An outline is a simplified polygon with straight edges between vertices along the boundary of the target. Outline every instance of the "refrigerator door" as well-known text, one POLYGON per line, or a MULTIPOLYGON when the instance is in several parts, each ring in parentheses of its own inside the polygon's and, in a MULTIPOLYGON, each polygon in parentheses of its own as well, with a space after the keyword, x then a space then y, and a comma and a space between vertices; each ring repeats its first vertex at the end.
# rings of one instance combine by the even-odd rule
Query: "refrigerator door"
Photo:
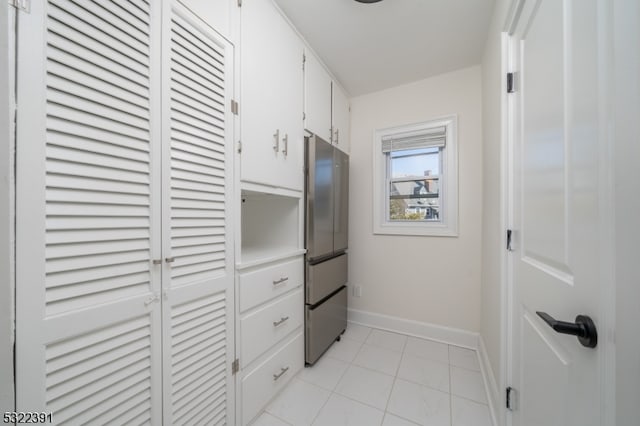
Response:
POLYGON ((306 237, 307 259, 312 261, 333 254, 334 222, 334 149, 332 145, 316 136, 307 138, 307 149, 306 164, 308 168, 307 184, 306 207, 307 220, 306 237))
POLYGON ((334 244, 334 253, 345 251, 348 246, 348 213, 349 191, 349 156, 338 149, 334 149, 334 244))
POLYGON ((307 267, 305 285, 306 285, 305 294, 305 303, 313 306, 342 286, 346 285, 348 279, 347 254, 345 254, 314 264, 307 263, 307 267))
POLYGON ((317 307, 313 309, 308 306, 305 307, 305 362, 309 364, 314 364, 318 359, 330 346, 342 332, 346 329, 347 323, 347 290, 344 286, 343 288, 327 300, 317 307))

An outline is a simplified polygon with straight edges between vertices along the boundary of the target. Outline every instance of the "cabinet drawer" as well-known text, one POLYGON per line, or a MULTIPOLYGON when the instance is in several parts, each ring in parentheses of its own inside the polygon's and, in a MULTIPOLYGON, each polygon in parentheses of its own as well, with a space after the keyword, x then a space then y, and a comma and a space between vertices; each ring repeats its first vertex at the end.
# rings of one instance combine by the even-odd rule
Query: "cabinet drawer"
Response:
POLYGON ((241 346, 243 364, 247 365, 252 362, 255 358, 266 351, 280 340, 297 328, 302 325, 304 304, 302 290, 301 289, 276 301, 241 319, 241 346))
POLYGON ((242 425, 248 424, 273 397, 279 391, 288 383, 303 366, 304 351, 303 346, 303 334, 300 332, 263 363, 245 375, 242 381, 242 425))
POLYGON ((239 277, 240 297, 240 311, 243 312, 258 305, 276 297, 294 288, 303 284, 304 277, 303 258, 300 258, 256 270, 251 272, 241 273, 239 277))

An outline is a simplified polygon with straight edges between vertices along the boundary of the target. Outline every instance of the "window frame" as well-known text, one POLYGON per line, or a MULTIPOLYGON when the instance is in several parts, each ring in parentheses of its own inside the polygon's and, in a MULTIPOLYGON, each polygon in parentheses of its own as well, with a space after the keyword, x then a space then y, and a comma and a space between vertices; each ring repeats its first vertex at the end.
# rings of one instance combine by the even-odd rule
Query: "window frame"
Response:
POLYGON ((448 115, 423 122, 374 130, 373 145, 373 233, 384 235, 400 235, 458 237, 458 165, 457 132, 457 115, 448 115), (446 127, 446 139, 445 146, 440 148, 439 193, 440 204, 439 209, 439 221, 389 220, 390 184, 392 178, 390 174, 390 153, 383 153, 382 148, 383 139, 404 133, 427 131, 437 127, 446 127))

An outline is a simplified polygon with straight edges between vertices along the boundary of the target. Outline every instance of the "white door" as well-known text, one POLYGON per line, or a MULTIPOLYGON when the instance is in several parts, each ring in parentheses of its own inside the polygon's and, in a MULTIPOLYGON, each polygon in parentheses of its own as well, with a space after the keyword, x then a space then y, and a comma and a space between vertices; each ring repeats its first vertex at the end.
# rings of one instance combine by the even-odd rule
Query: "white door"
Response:
POLYGON ((163 338, 164 424, 234 424, 234 380, 231 370, 234 354, 234 306, 233 185, 234 177, 233 164, 234 116, 231 110, 233 95, 233 47, 202 21, 174 0, 165 0, 163 19, 163 162, 163 338))
POLYGON ((604 417, 605 355, 608 346, 606 306, 613 283, 605 278, 610 267, 607 241, 611 238, 608 174, 606 118, 606 102, 603 96, 606 87, 605 54, 600 43, 607 35, 598 0, 526 0, 511 40, 511 66, 515 74, 515 93, 510 94, 513 176, 512 222, 514 234, 510 263, 512 268, 512 385, 517 393, 517 405, 513 414, 513 424, 523 426, 610 425, 604 417), (596 348, 586 347, 575 336, 560 333, 551 328, 552 319, 574 323, 578 314, 592 318, 599 333, 596 348))
POLYGON ((159 49, 160 4, 140 2, 125 8, 114 2, 74 2, 66 0, 32 1, 30 13, 18 12, 18 75, 17 167, 16 410, 52 412, 53 423, 161 424, 161 346, 160 267, 151 261, 160 258, 160 206, 159 143, 159 117, 153 114, 153 105, 159 105, 159 49))
POLYGON ((51 0, 32 3, 31 13, 19 13, 18 73, 26 77, 18 82, 17 160, 16 381, 18 411, 51 412, 54 424, 234 424, 232 363, 234 346, 232 205, 233 169, 233 116, 230 109, 233 84, 233 47, 175 1, 139 2, 123 7, 119 2, 51 0))

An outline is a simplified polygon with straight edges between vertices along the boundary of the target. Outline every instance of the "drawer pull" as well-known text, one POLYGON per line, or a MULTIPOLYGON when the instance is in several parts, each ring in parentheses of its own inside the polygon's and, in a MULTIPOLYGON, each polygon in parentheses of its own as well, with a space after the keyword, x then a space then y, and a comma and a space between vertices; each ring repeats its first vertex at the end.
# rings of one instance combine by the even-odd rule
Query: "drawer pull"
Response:
POLYGON ((288 281, 289 278, 287 277, 283 277, 277 280, 273 280, 273 286, 278 285, 287 281, 288 281))
POLYGON ((282 376, 289 370, 289 368, 288 366, 280 369, 282 370, 277 374, 273 374, 273 380, 276 381, 282 376))
POLYGON ((290 318, 287 316, 285 317, 280 317, 282 318, 278 321, 274 321, 273 323, 273 326, 276 327, 282 324, 288 320, 290 318))

